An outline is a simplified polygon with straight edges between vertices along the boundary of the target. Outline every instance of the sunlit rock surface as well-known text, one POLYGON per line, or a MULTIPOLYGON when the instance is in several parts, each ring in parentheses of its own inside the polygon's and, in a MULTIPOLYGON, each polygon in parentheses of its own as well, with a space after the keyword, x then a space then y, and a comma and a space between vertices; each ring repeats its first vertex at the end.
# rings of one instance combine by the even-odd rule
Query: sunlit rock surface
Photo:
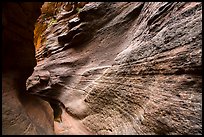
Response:
POLYGON ((202 89, 201 91, 202 79, 201 75, 202 67, 201 57, 202 51, 202 34, 202 6, 201 2, 126 2, 89 2, 82 8, 70 7, 68 3, 63 3, 51 12, 51 8, 47 7, 50 11, 50 17, 44 18, 48 21, 42 21, 42 17, 48 14, 42 14, 38 20, 36 27, 42 27, 40 30, 35 29, 35 40, 37 65, 34 69, 34 71, 27 81, 27 88, 30 93, 54 98, 62 102, 65 106, 62 116, 62 123, 55 122, 55 134, 140 134, 166 134, 170 135, 177 134, 202 134, 202 111, 201 107, 202 101, 202 89), (42 24, 46 24, 43 29, 42 24))

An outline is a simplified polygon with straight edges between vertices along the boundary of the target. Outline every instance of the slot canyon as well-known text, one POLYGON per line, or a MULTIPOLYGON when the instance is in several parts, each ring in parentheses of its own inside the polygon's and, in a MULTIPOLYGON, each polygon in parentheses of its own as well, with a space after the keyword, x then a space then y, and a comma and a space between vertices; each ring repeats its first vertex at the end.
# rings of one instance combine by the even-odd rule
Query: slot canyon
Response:
POLYGON ((202 135, 202 2, 43 2, 3 2, 2 7, 2 84, 2 135, 8 135, 202 135))

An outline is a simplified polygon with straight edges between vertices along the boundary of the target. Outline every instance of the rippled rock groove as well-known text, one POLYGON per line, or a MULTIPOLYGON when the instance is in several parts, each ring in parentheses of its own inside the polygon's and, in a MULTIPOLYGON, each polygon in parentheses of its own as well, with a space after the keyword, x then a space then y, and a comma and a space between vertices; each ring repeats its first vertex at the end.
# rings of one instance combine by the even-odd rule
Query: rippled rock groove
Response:
MULTIPOLYGON (((5 41, 5 51, 7 51, 4 56, 8 56, 4 62, 5 70, 2 77, 3 89, 3 134, 58 134, 63 135, 84 134, 93 135, 97 134, 130 135, 202 135, 202 64, 201 60, 202 52, 202 2, 77 2, 47 2, 38 4, 23 9, 28 12, 27 16, 35 10, 41 10, 41 13, 36 14, 32 24, 31 30, 26 36, 29 41, 17 41, 17 46, 6 47, 10 40, 5 41), (18 52, 13 54, 18 58, 9 58, 11 52, 18 52), (58 119, 52 114, 59 110, 58 119), (34 38, 34 47, 32 44, 32 38, 34 38), (21 47, 26 50, 22 53, 21 47), (30 47, 25 44, 29 42, 30 47), (33 49, 35 46, 35 56, 33 49), (22 58, 17 57, 22 54, 22 58), (22 62, 18 65, 17 61, 22 62), (6 92, 11 90, 15 92, 6 92), (9 64, 7 62, 14 62, 9 64)), ((6 18, 10 15, 6 7, 3 11, 3 24, 5 27, 5 33, 4 37, 15 39, 10 30, 6 29, 9 24, 17 25, 18 18, 13 22, 6 18)), ((24 33, 25 30, 20 29, 20 26, 14 26, 19 29, 15 29, 16 33, 24 33)), ((12 5, 7 4, 10 8, 14 8, 16 4, 12 5)), ((27 4, 19 4, 22 9, 27 4)), ((29 21, 31 17, 21 17, 29 21)), ((10 45, 15 45, 16 41, 10 45)))

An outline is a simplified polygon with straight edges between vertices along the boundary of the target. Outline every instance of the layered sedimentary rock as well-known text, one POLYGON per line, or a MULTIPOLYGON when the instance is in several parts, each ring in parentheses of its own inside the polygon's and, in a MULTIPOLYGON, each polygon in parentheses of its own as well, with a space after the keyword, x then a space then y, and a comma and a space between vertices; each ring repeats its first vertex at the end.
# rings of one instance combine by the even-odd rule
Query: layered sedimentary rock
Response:
POLYGON ((87 2, 81 2, 74 4, 73 3, 75 2, 45 2, 42 7, 41 9, 41 13, 42 13, 38 19, 36 25, 35 23, 34 38, 34 42, 36 50, 36 59, 39 61, 43 59, 45 57, 50 56, 53 52, 55 53, 62 47, 58 44, 57 40, 58 36, 68 32, 70 27, 70 26, 69 27, 66 25, 71 25, 72 26, 77 24, 78 23, 76 19, 77 14, 79 11, 87 2))
POLYGON ((2 14, 3 36, 2 55, 3 53, 2 76, 2 135, 17 135, 46 134, 54 134, 53 113, 52 109, 48 103, 38 98, 26 93, 26 80, 32 73, 36 64, 35 53, 35 48, 33 42, 33 36, 34 25, 36 21, 40 14, 40 8, 43 3, 32 3, 28 2, 16 3, 3 3, 2 8, 3 6, 2 14))
POLYGON ((2 80, 3 100, 2 104, 3 134, 126 134, 202 134, 202 111, 201 107, 202 101, 202 78, 201 74, 202 68, 201 56, 202 36, 202 3, 196 2, 144 2, 105 2, 76 3, 64 2, 52 3, 48 2, 43 4, 11 3, 3 4, 3 73, 2 80), (54 122, 51 108, 48 102, 44 101, 36 96, 61 101, 62 113, 62 123, 54 122), (32 40, 34 31, 34 43, 36 50, 37 65, 32 75, 32 70, 35 65, 34 50, 32 40), (42 13, 38 19, 34 29, 34 22, 41 13, 35 12, 41 9, 42 13), (27 91, 25 91, 25 81, 30 74, 27 84, 27 91), (15 12, 18 8, 20 12, 15 12))
POLYGON ((39 33, 46 42, 39 42, 36 47, 36 57, 38 61, 33 74, 27 81, 27 88, 30 93, 55 99, 63 103, 65 107, 62 116, 62 123, 55 123, 55 132, 58 134, 202 134, 201 114, 202 94, 201 88, 202 82, 201 72, 202 68, 201 56, 202 36, 202 4, 198 2, 133 2, 114 2, 110 3, 98 2, 90 2, 77 12, 73 12, 72 8, 59 12, 55 12, 54 19, 49 19, 50 25, 39 33), (74 14, 70 14, 71 9, 74 14))

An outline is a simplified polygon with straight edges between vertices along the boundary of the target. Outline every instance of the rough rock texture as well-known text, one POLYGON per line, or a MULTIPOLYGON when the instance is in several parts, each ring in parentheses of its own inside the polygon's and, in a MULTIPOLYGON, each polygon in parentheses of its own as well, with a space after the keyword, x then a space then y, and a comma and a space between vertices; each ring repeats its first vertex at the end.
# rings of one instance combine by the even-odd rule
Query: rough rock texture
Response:
POLYGON ((30 93, 54 98, 62 102, 67 108, 63 110, 62 119, 62 123, 55 122, 55 132, 58 134, 202 134, 202 120, 201 116, 202 92, 201 88, 202 82, 201 72, 202 68, 201 58, 202 34, 202 6, 201 2, 144 2, 114 2, 110 3, 98 2, 90 2, 83 7, 80 11, 70 16, 62 12, 56 13, 55 17, 57 20, 42 32, 42 38, 46 40, 46 44, 40 42, 41 52, 36 52, 36 57, 38 61, 33 74, 27 81, 27 88, 30 93))
POLYGON ((50 105, 46 102, 25 92, 26 88, 26 80, 32 73, 36 64, 35 54, 35 50, 33 42, 33 36, 34 24, 37 18, 40 14, 40 8, 42 5, 42 3, 26 3, 28 2, 16 3, 3 3, 2 21, 3 27, 3 42, 2 49, 3 59, 2 90, 2 135, 16 135, 20 134, 22 135, 27 134, 54 134, 53 113, 50 105))
POLYGON ((74 4, 71 2, 45 2, 42 7, 41 10, 41 15, 38 19, 36 25, 35 23, 34 38, 34 43, 36 50, 36 59, 39 61, 43 59, 44 57, 51 56, 49 55, 58 51, 56 50, 61 48, 58 44, 56 39, 59 34, 63 35, 63 33, 67 33, 69 28, 67 25, 76 26, 77 22, 75 24, 75 20, 71 21, 76 15, 76 13, 88 2, 79 2, 78 4, 74 4), (62 24, 67 24, 64 26, 62 28, 62 24), (72 22, 67 23, 68 21, 69 20, 72 22))

